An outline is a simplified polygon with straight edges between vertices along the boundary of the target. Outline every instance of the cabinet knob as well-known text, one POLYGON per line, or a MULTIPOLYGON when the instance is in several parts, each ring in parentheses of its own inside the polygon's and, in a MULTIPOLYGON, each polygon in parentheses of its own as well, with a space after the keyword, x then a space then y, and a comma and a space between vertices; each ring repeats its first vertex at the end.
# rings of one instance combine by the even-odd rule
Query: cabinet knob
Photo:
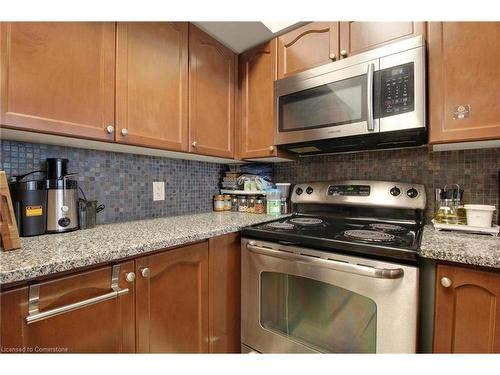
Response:
POLYGON ((146 267, 141 269, 141 273, 142 277, 147 278, 150 276, 150 269, 146 267))
POLYGON ((348 54, 346 50, 342 50, 341 49, 340 54, 342 57, 347 57, 348 54))
POLYGON ((330 53, 329 58, 330 56, 330 59, 334 61, 336 58, 336 57, 335 53, 330 53))
POLYGON ((109 134, 112 134, 114 131, 114 127, 112 125, 108 125, 106 128, 106 132, 109 134))
POLYGON ((197 147, 197 142, 195 141, 193 141, 191 145, 192 145, 193 148, 197 147))
POLYGON ((269 151, 272 152, 273 152, 275 148, 273 147, 275 146, 269 146, 269 151))
POLYGON ((452 284, 452 280, 447 277, 442 277, 440 281, 442 286, 446 288, 449 288, 452 284))
POLYGON ((135 281, 136 276, 134 272, 129 272, 127 273, 125 278, 127 282, 131 283, 135 281))
POLYGON ((125 128, 124 127, 121 131, 122 136, 124 136, 124 137, 128 135, 128 130, 125 128))

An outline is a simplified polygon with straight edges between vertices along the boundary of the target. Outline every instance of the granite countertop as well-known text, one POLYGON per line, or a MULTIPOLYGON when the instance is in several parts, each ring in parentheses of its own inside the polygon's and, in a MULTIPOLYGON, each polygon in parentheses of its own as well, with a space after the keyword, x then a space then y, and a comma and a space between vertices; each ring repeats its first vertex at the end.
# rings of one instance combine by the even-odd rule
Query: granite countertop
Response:
POLYGON ((276 219, 277 217, 268 215, 232 212, 206 213, 101 225, 91 229, 51 235, 45 235, 21 239, 22 249, 6 252, 0 251, 0 284, 4 284, 31 279, 60 272, 143 254, 152 251, 189 243, 237 231, 246 226, 276 219))
POLYGON ((421 257, 460 263, 487 267, 500 268, 500 237, 495 237, 488 234, 474 234, 450 231, 436 231, 432 225, 426 225, 424 229, 420 252, 421 257))

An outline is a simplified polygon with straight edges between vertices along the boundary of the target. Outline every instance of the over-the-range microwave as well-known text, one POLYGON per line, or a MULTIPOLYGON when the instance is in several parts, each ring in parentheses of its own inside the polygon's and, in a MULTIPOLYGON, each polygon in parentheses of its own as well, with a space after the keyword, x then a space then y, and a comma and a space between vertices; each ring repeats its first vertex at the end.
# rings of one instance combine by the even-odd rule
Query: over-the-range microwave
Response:
POLYGON ((302 72, 275 82, 275 94, 277 119, 275 141, 282 148, 300 155, 307 155, 358 150, 418 146, 427 142, 426 120, 426 108, 425 39, 421 36, 417 36, 302 72))

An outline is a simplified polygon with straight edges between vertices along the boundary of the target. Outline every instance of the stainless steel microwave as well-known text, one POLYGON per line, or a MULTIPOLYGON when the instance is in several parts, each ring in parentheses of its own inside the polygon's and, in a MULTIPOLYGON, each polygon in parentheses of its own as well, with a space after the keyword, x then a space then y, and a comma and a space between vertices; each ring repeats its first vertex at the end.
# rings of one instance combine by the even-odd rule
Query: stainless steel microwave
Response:
POLYGON ((275 94, 277 119, 275 141, 280 147, 301 155, 305 155, 366 149, 416 146, 425 144, 427 136, 426 128, 425 39, 421 36, 417 36, 344 59, 321 66, 275 82, 275 94))

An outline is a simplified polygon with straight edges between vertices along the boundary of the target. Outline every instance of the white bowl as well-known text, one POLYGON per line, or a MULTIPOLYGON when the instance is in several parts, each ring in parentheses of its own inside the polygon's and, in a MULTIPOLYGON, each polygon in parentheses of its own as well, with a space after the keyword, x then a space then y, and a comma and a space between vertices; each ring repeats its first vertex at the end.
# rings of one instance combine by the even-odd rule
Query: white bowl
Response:
POLYGON ((465 207, 467 220, 467 225, 471 226, 487 228, 491 227, 493 217, 493 213, 496 209, 496 207, 492 205, 484 205, 468 204, 463 206, 465 207))

